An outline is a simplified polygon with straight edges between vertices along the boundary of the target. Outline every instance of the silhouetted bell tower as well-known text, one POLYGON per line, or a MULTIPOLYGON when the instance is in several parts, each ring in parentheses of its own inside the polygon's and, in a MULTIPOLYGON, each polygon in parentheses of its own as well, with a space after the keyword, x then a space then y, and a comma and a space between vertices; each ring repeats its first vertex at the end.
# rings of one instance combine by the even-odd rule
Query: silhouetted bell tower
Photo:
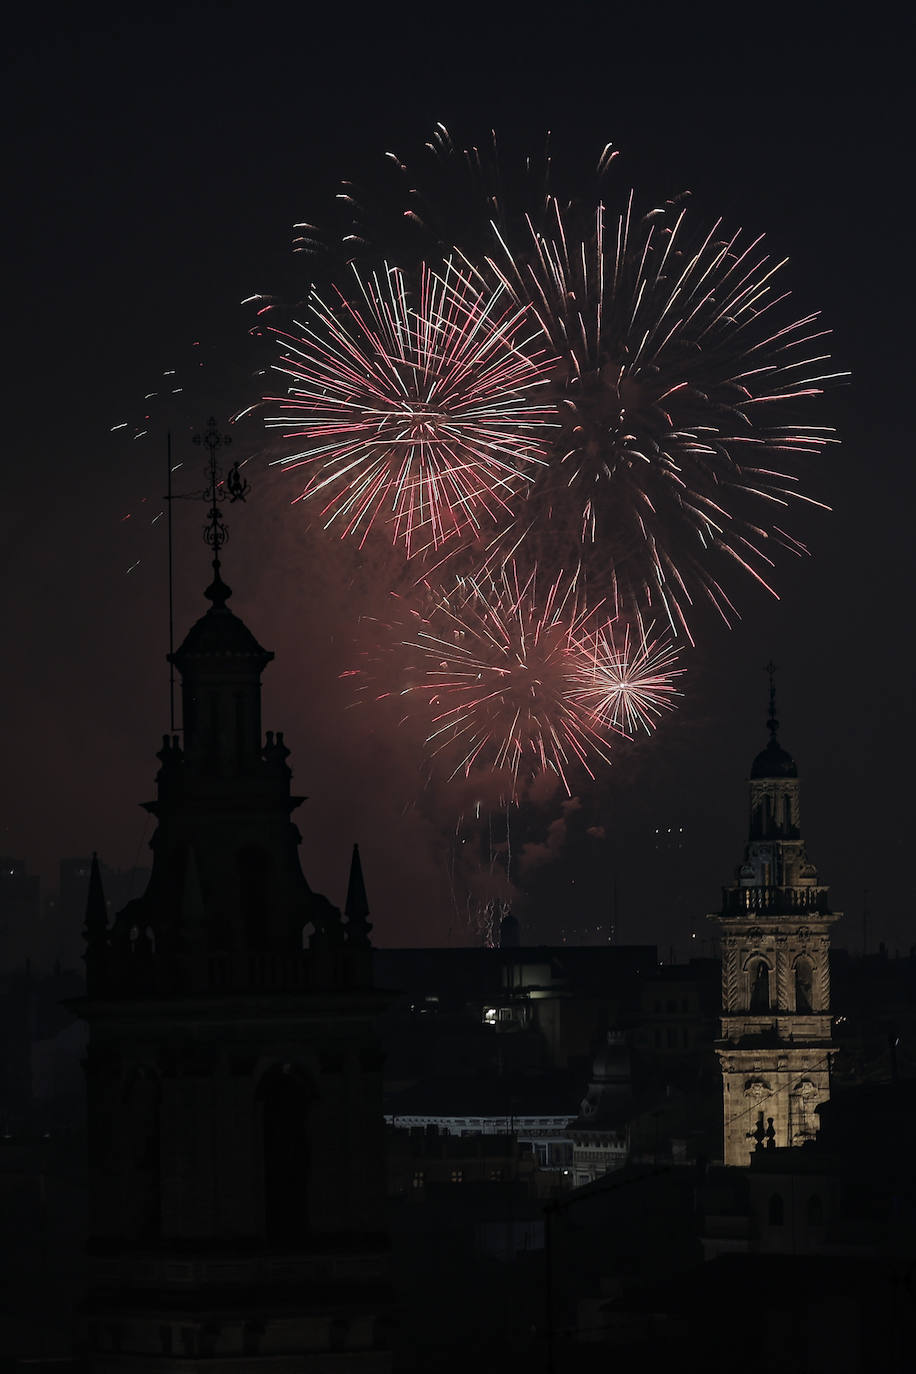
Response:
POLYGON ((775 698, 774 665, 770 664, 769 742, 753 761, 749 782, 749 834, 743 862, 736 871, 736 883, 723 891, 722 910, 711 917, 719 925, 722 963, 722 1018, 717 1053, 723 1075, 724 1163, 746 1167, 754 1150, 802 1144, 817 1133, 816 1108, 829 1098, 831 1060, 834 1052, 831 1036, 829 947, 829 927, 841 915, 830 911, 828 895, 807 855, 800 830, 799 783, 796 763, 779 743, 775 698))
POLYGON ((155 800, 146 804, 157 820, 148 890, 108 924, 100 883, 91 884, 86 924, 87 996, 79 1008, 90 1026, 87 1059, 91 1233, 87 1341, 92 1370, 213 1369, 221 1360, 245 1373, 278 1368, 386 1371, 390 1366, 381 1063, 375 1023, 387 1000, 371 986, 368 902, 355 849, 348 893, 348 919, 307 884, 300 867, 289 758, 282 734, 261 734, 261 673, 273 657, 227 606, 231 591, 221 579, 215 445, 210 454, 213 579, 206 594, 211 603, 172 657, 181 676, 184 734, 164 737, 155 800))

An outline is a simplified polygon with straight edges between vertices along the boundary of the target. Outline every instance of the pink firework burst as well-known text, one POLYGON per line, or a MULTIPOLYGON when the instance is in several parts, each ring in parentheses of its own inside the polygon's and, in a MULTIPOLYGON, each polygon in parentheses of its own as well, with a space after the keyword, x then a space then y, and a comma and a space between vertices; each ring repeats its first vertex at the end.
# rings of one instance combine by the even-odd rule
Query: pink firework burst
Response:
POLYGON ((450 594, 443 596, 424 619, 408 645, 414 655, 404 695, 423 703, 428 719, 427 747, 444 765, 452 778, 475 769, 494 769, 507 777, 505 801, 516 800, 523 785, 544 771, 554 771, 570 792, 570 769, 580 768, 593 777, 594 759, 610 760, 611 738, 624 732, 610 717, 603 718, 577 688, 590 668, 589 632, 595 617, 580 602, 574 583, 560 574, 539 597, 535 572, 523 578, 511 562, 494 575, 461 579, 450 594))
POLYGON ((696 235, 682 206, 671 203, 640 218, 633 215, 632 195, 622 212, 563 210, 556 200, 512 242, 496 232, 497 247, 480 276, 492 272, 518 304, 527 304, 542 326, 546 346, 558 357, 549 391, 561 421, 548 460, 519 499, 498 543, 504 557, 516 556, 521 544, 533 539, 537 557, 580 563, 593 591, 626 613, 658 607, 674 632, 690 637, 691 608, 702 594, 729 624, 735 611, 727 589, 727 571, 739 567, 770 591, 777 547, 798 554, 805 548, 783 525, 792 507, 804 504, 824 507, 801 489, 802 467, 834 441, 832 429, 806 423, 806 410, 829 383, 847 374, 832 370, 816 313, 797 317, 787 310, 788 291, 780 285, 783 263, 771 260, 760 240, 724 232, 720 223, 696 235))
POLYGON ((424 265, 413 279, 394 266, 364 277, 351 265, 352 290, 338 291, 330 304, 313 290, 297 334, 280 334, 285 356, 274 369, 289 379, 289 392, 266 422, 296 444, 294 451, 279 460, 284 466, 310 468, 302 498, 321 501, 322 522, 362 541, 370 528, 382 524, 408 556, 441 545, 461 531, 477 531, 505 518, 509 498, 528 482, 543 456, 556 416, 544 396, 549 361, 528 313, 500 283, 492 288, 473 283, 449 261, 436 272, 424 265))
POLYGON ((577 681, 570 694, 589 711, 596 722, 632 736, 641 730, 648 732, 654 729, 662 712, 674 709, 677 696, 676 680, 685 671, 676 667, 678 652, 667 636, 653 637, 653 626, 645 627, 638 618, 635 628, 619 626, 609 622, 587 633, 580 641, 581 656, 578 661, 577 681))

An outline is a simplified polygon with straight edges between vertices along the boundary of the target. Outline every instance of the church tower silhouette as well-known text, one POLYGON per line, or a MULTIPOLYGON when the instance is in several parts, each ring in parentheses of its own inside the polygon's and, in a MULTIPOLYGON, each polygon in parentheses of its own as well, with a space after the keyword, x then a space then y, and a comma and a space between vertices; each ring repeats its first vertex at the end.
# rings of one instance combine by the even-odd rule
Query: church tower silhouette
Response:
POLYGON ((354 848, 345 919, 302 876, 292 812, 304 799, 293 794, 283 734, 261 736, 261 673, 273 657, 227 605, 231 592, 221 578, 217 543, 207 609, 172 657, 181 677, 184 735, 163 738, 155 800, 146 804, 157 820, 149 888, 108 923, 95 864, 86 919, 87 996, 78 1007, 90 1028, 86 1065, 90 1191, 90 1275, 85 1328, 89 1367, 96 1371, 230 1369, 250 1374, 267 1369, 384 1371, 390 1368, 381 1064, 375 1023, 387 999, 372 987, 369 911, 358 853, 354 848))
POLYGON ((723 890, 722 910, 710 917, 719 925, 722 963, 722 1003, 721 1036, 716 1047, 723 1078, 724 1164, 747 1167, 753 1150, 800 1145, 817 1134, 816 1108, 829 1099, 831 1062, 834 1052, 831 1036, 829 947, 829 928, 841 915, 830 911, 828 895, 806 853, 800 827, 798 770, 792 757, 778 744, 773 667, 770 663, 769 744, 756 756, 751 769, 749 838, 735 884, 723 890))

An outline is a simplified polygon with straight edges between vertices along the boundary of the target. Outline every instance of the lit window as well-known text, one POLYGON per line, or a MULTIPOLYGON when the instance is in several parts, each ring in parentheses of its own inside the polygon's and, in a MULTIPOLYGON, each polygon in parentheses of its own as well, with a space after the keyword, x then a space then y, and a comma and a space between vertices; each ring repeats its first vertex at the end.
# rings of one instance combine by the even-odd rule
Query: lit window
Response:
POLYGON ((419 1189, 423 1187, 425 1179, 424 1172, 420 1170, 414 1172, 412 1184, 414 1189, 419 1189))
POLYGON ((451 1170, 451 1181, 454 1183, 463 1183, 463 1170, 459 1168, 451 1170))

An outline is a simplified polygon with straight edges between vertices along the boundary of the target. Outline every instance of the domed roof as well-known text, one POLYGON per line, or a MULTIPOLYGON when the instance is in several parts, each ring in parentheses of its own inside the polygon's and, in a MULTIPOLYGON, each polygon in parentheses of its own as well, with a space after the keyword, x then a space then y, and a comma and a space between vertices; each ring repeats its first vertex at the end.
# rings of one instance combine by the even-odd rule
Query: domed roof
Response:
POLYGON ((624 1035, 616 1031, 608 1031, 604 1045, 598 1051, 593 1061, 592 1078, 594 1083, 614 1084, 629 1083, 631 1069, 629 1048, 624 1035))
POLYGON ((764 779, 797 778, 797 768, 793 759, 780 745, 777 738, 779 723, 777 717, 775 683, 776 666, 771 659, 766 668, 769 675, 769 717, 767 721, 767 727, 770 733, 770 739, 765 749, 756 756, 752 765, 750 776, 751 780, 764 779))
POLYGON ((258 660, 259 670, 274 658, 273 652, 264 649, 241 619, 225 607, 232 590, 221 580, 217 566, 214 580, 205 592, 213 605, 190 629, 172 659, 180 669, 190 657, 225 658, 246 658, 258 660))
POLYGON ((792 758, 780 745, 774 733, 765 749, 758 754, 753 762, 750 775, 751 779, 786 778, 797 778, 798 774, 795 762, 792 758))

